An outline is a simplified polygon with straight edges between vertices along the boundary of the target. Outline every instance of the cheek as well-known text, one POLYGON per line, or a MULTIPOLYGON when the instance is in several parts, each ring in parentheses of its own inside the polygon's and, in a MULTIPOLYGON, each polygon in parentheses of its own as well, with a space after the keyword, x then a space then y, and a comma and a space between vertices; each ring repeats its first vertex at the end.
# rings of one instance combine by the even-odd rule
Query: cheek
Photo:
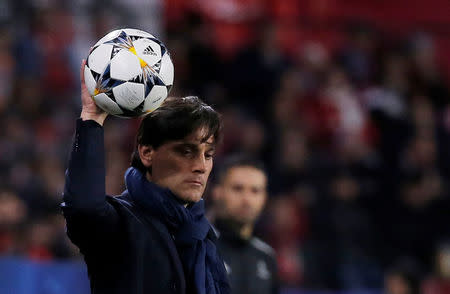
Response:
POLYGON ((260 210, 264 207, 265 201, 265 197, 263 196, 258 196, 256 200, 255 199, 256 203, 255 206, 260 210))
POLYGON ((211 173, 213 166, 213 160, 211 160, 207 162, 206 173, 206 174, 209 178, 210 171, 211 173))
POLYGON ((236 194, 230 195, 227 199, 227 208, 233 211, 239 211, 241 208, 243 204, 242 197, 239 196, 241 195, 236 194))
POLYGON ((168 158, 160 158, 154 161, 152 167, 152 176, 154 181, 159 181, 172 182, 178 178, 182 174, 183 170, 183 165, 176 160, 168 158))

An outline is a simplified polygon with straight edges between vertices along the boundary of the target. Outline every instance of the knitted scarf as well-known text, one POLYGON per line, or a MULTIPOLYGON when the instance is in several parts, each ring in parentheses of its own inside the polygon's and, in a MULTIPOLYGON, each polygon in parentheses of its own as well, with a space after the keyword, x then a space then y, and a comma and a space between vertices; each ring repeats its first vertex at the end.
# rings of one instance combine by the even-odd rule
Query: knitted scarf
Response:
POLYGON ((145 215, 155 217, 165 225, 173 235, 175 244, 182 263, 186 281, 187 294, 228 294, 230 291, 224 266, 222 260, 217 253, 215 244, 208 233, 212 230, 210 224, 204 215, 205 211, 204 203, 203 199, 186 207, 178 201, 175 195, 168 189, 164 189, 149 181, 146 178, 138 169, 131 167, 125 172, 125 179, 127 190, 134 202, 138 205, 145 215))

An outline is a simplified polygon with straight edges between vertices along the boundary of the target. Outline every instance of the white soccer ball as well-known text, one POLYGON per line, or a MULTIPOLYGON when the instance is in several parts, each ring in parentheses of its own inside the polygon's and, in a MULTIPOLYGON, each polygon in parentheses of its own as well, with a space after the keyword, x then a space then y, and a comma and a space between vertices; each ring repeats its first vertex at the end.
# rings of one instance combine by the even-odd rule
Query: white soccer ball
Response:
POLYGON ((109 33, 97 42, 92 48, 88 56, 84 72, 85 82, 89 92, 96 104, 102 109, 110 114, 122 117, 136 117, 151 112, 160 106, 167 96, 173 84, 174 74, 174 68, 168 50, 162 42, 149 33, 135 29, 119 29, 109 33))

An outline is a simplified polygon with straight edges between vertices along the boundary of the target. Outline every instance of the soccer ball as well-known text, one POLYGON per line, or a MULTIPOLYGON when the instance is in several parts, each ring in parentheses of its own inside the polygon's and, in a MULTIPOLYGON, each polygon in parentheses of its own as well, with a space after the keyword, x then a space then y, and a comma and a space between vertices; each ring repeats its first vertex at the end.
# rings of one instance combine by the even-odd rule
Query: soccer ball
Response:
POLYGON ((168 50, 162 42, 149 33, 135 29, 119 29, 109 33, 98 41, 92 48, 87 59, 84 74, 86 86, 92 98, 99 107, 110 114, 122 117, 136 117, 151 112, 160 106, 167 96, 173 84, 174 74, 174 68, 168 50))

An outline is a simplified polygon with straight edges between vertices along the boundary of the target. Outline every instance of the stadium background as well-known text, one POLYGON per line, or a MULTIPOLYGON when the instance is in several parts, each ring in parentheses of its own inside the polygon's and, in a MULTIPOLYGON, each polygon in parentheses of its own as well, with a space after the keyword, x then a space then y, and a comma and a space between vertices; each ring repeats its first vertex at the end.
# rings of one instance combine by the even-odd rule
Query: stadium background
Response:
MULTIPOLYGON (((154 33, 167 44, 175 64, 175 82, 171 95, 197 95, 215 106, 224 116, 225 138, 216 160, 237 151, 253 153, 265 162, 270 176, 270 200, 256 233, 276 249, 284 293, 450 293, 450 203, 448 181, 450 174, 450 54, 450 2, 446 0, 377 0, 221 0, 207 1, 159 0, 73 1, 39 0, 16 1, 2 0, 0 7, 0 293, 88 293, 85 269, 76 250, 65 237, 64 222, 58 207, 64 182, 64 170, 76 118, 79 114, 79 65, 91 45, 108 31, 121 27, 135 27, 154 33), (404 284, 411 285, 412 292, 400 292, 404 284)), ((108 194, 118 194, 123 188, 123 173, 128 165, 138 121, 110 118, 106 124, 107 168, 106 185, 108 194)))

